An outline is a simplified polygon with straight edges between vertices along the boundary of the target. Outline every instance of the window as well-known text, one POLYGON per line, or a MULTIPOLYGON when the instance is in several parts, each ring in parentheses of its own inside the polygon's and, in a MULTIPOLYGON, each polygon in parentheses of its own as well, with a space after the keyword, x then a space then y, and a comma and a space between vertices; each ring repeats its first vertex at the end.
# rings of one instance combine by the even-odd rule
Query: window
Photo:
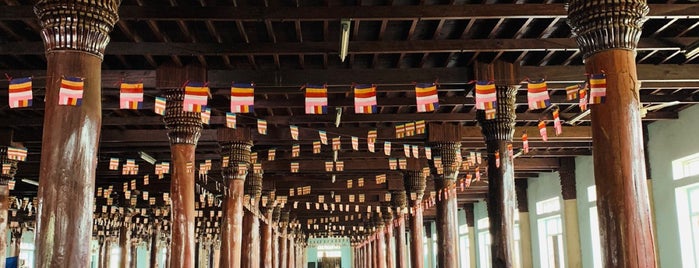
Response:
POLYGON ((459 234, 459 252, 460 268, 470 268, 470 256, 469 239, 468 226, 464 224, 459 226, 458 230, 459 234))
MULTIPOLYGON (((478 239, 479 255, 478 257, 479 267, 484 268, 491 268, 491 236, 489 230, 489 218, 478 219, 477 225, 478 227, 478 239)), ((519 213, 515 212, 514 238, 515 242, 514 254, 515 261, 512 267, 517 268, 521 267, 521 256, 520 233, 518 221, 519 221, 519 213)), ((466 247, 464 248, 468 249, 468 241, 466 237, 466 247)), ((466 259, 466 263, 470 260, 466 259)), ((467 265, 461 267, 469 267, 467 265)))
POLYGON ((22 267, 34 267, 33 260, 34 262, 34 256, 35 246, 33 243, 29 243, 21 242, 20 247, 19 264, 24 266, 19 266, 22 267))
POLYGON ((681 237, 690 237, 690 239, 680 239, 683 267, 697 267, 699 264, 699 183, 687 186, 676 189, 676 198, 678 214, 678 224, 681 237))
POLYGON ((596 203, 596 186, 593 185, 587 188, 587 193, 589 209, 590 226, 592 250, 593 262, 593 268, 602 268, 601 249, 601 245, 599 229, 598 213, 596 203))
POLYGON ((672 162, 673 170, 673 174, 674 180, 677 180, 697 175, 699 175, 699 153, 682 158, 678 159, 672 162))
POLYGON ((539 243, 541 267, 559 268, 564 267, 564 255, 563 234, 562 221, 560 213, 560 200, 557 196, 543 201, 537 202, 536 206, 537 214, 544 217, 538 220, 539 243))
POLYGON ((488 229, 478 232, 478 242, 480 250, 479 251, 479 263, 480 263, 479 267, 484 268, 491 268, 491 239, 490 234, 488 229))

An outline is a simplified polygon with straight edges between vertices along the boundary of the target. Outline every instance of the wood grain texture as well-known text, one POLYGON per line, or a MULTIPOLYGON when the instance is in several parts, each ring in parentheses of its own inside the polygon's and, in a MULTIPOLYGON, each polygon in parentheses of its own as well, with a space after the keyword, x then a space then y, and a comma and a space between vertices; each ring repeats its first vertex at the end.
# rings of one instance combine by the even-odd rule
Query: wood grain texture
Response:
MULTIPOLYGON (((459 264, 458 261, 459 251, 457 223, 457 210, 458 210, 456 194, 456 190, 449 190, 448 198, 442 198, 441 202, 437 202, 436 208, 437 212, 436 222, 437 232, 437 245, 439 250, 437 250, 437 261, 438 267, 447 268, 458 268, 459 264)), ((443 179, 435 179, 435 190, 444 189, 451 189, 450 187, 455 183, 453 180, 441 178, 443 179)))
POLYGON ((221 267, 238 267, 241 263, 241 256, 242 246, 241 242, 243 234, 242 235, 243 219, 243 200, 244 180, 230 179, 228 181, 228 194, 224 202, 221 242, 221 267))
POLYGON ((411 268, 424 268, 424 256, 423 243, 424 239, 423 234, 423 210, 422 205, 418 204, 413 207, 415 212, 410 219, 410 252, 411 268))
POLYGON ((260 268, 260 224, 257 216, 245 208, 243 214, 242 228, 241 257, 240 267, 245 268, 260 268))
POLYGON ((171 144, 172 161, 171 188, 170 194, 171 204, 171 222, 170 267, 194 267, 195 263, 195 243, 196 239, 195 234, 194 185, 194 170, 187 170, 187 163, 194 163, 195 149, 197 145, 187 144, 171 144))
POLYGON ((395 229, 396 243, 396 268, 408 268, 407 262, 406 237, 405 215, 401 214, 398 219, 398 223, 395 229))

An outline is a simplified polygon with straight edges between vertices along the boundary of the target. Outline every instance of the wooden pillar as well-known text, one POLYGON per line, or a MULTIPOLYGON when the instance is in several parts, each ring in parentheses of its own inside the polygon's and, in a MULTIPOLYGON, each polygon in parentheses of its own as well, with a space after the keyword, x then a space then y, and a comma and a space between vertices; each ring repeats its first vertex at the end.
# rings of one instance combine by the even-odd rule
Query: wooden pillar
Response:
POLYGON ((16 229, 12 231, 13 246, 10 254, 17 257, 20 255, 21 249, 20 251, 22 236, 22 229, 20 228, 16 228, 16 229))
POLYGON ((118 19, 117 9, 121 1, 115 0, 93 1, 58 0, 41 0, 36 3, 34 10, 42 27, 42 36, 45 45, 47 66, 44 118, 38 194, 38 209, 35 245, 35 267, 88 267, 90 263, 90 247, 92 231, 92 212, 98 143, 101 126, 101 66, 104 50, 109 41, 109 32, 118 19), (80 106, 59 105, 59 90, 63 76, 84 78, 83 95, 80 106))
POLYGON ((167 99, 164 121, 167 129, 170 143, 172 167, 170 192, 171 218, 170 267, 194 267, 196 250, 194 195, 194 188, 195 174, 194 170, 196 146, 200 136, 202 127, 201 114, 197 112, 187 112, 183 111, 184 89, 182 85, 183 81, 206 81, 206 70, 200 66, 194 65, 179 67, 172 64, 165 64, 156 69, 156 87, 161 88, 162 95, 167 99))
POLYGON ((131 246, 130 253, 130 258, 129 267, 132 268, 136 268, 137 266, 137 252, 138 248, 137 243, 130 243, 130 248, 131 246))
POLYGON ((288 241, 287 237, 288 235, 289 213, 288 211, 281 211, 280 218, 280 227, 281 231, 279 239, 279 246, 280 244, 279 253, 279 268, 287 268, 287 256, 286 258, 288 247, 288 241))
POLYGON ((273 235, 272 242, 273 240, 272 247, 272 266, 270 267, 276 268, 280 268, 280 256, 279 258, 280 250, 280 244, 279 242, 281 237, 280 234, 280 229, 279 224, 280 226, 281 209, 280 204, 274 207, 272 214, 273 235))
MULTIPOLYGON (((8 159, 7 152, 8 147, 0 147, 0 166, 5 165, 10 165, 10 170, 5 174, 0 174, 0 256, 7 256, 6 250, 8 246, 7 236, 9 219, 8 211, 10 207, 9 190, 9 181, 13 179, 17 169, 17 160, 8 159)), ((9 131, 7 140, 2 142, 9 146, 11 142, 12 131, 9 131)), ((5 268, 5 262, 0 260, 0 268, 5 268)), ((14 257, 19 255, 10 255, 14 257)), ((20 239, 21 237, 21 230, 20 232, 20 239)))
POLYGON ((395 259, 394 250, 391 250, 395 247, 392 244, 394 228, 393 219, 393 213, 391 207, 391 202, 383 204, 384 210, 383 208, 382 218, 384 222, 385 227, 384 236, 384 247, 386 267, 389 268, 395 268, 395 259))
POLYGON ((484 110, 478 110, 476 114, 486 143, 488 166, 488 214, 490 222, 490 232, 492 240, 491 249, 491 256, 493 267, 512 267, 514 261, 514 218, 516 211, 513 156, 507 146, 512 144, 516 114, 515 109, 515 99, 520 80, 517 64, 507 63, 499 61, 492 64, 477 64, 475 68, 475 77, 479 80, 494 80, 496 87, 497 105, 495 119, 486 119, 484 110), (495 153, 499 154, 499 167, 496 163, 495 153))
POLYGON ((366 264, 367 262, 367 267, 372 268, 376 268, 375 264, 374 266, 374 261, 373 256, 374 258, 373 247, 373 240, 370 235, 367 241, 366 251, 367 257, 366 264))
POLYGON ((131 216, 124 216, 124 220, 123 224, 120 228, 119 233, 119 243, 120 251, 119 268, 129 268, 130 266, 129 262, 131 254, 131 247, 130 238, 131 234, 130 225, 131 216))
POLYGON ((246 268, 260 268, 260 225, 258 217, 259 212, 257 203, 261 196, 262 184, 262 175, 261 171, 256 171, 254 172, 249 172, 244 183, 244 199, 247 200, 248 209, 244 209, 243 220, 243 233, 242 240, 241 267, 246 268))
POLYGON ((227 185, 227 192, 224 200, 223 209, 223 218, 221 232, 221 258, 220 263, 221 267, 240 267, 241 263, 243 219, 244 182, 248 173, 252 173, 251 168, 250 152, 252 145, 251 134, 249 129, 243 128, 234 129, 228 128, 219 128, 217 134, 219 143, 221 147, 221 157, 230 159, 222 169, 222 175, 227 185))
MULTIPOLYGON (((414 168, 404 172, 404 185, 406 192, 410 193, 409 201, 412 213, 410 220, 410 236, 411 242, 410 252, 411 268, 424 268, 423 231, 423 213, 422 200, 426 186, 426 172, 418 168, 414 168)), ((409 162, 409 169, 411 160, 409 162)))
POLYGON ((456 183, 462 160, 461 153, 461 140, 460 125, 454 124, 441 124, 429 123, 428 142, 432 146, 434 156, 441 157, 442 165, 438 167, 433 164, 433 168, 432 172, 435 180, 435 191, 444 193, 436 205, 437 214, 436 218, 437 234, 437 266, 443 268, 458 268, 458 246, 457 213, 458 209, 456 191, 456 183))
POLYGON ((373 219, 374 217, 374 223, 376 227, 375 240, 375 247, 374 245, 375 253, 375 257, 374 257, 377 268, 386 268, 386 255, 385 236, 384 231, 386 227, 384 224, 383 217, 382 219, 381 214, 374 212, 373 219))
POLYGON ((273 267, 273 232, 273 214, 275 206, 275 203, 273 198, 274 194, 274 190, 267 190, 263 192, 263 196, 266 196, 268 201, 262 209, 262 214, 266 221, 262 221, 260 225, 261 234, 260 253, 260 267, 273 267))
POLYGON ((295 254, 294 256, 295 248, 295 242, 294 240, 295 236, 295 232, 293 229, 289 232, 287 242, 288 242, 287 255, 287 264, 289 268, 294 268, 295 262, 295 254))
POLYGON ((591 105, 591 114, 595 177, 599 223, 605 267, 656 267, 656 260, 653 231, 647 190, 640 108, 639 84, 636 68, 636 46, 641 35, 642 26, 649 9, 644 0, 615 1, 589 0, 572 0, 568 10, 568 20, 584 58, 586 73, 593 74, 606 73, 606 99, 604 103, 591 105))
POLYGON ((559 172, 564 208, 565 241, 566 247, 566 262, 568 268, 578 268, 582 267, 580 240, 578 221, 577 199, 575 171, 575 158, 561 158, 559 172))
POLYGON ((394 230, 395 234, 395 268, 408 268, 407 261, 408 257, 406 247, 406 236, 405 221, 406 215, 405 211, 407 207, 407 200, 406 191, 391 191, 391 201, 392 205, 395 209, 396 213, 397 223, 394 230))
POLYGON ((469 267, 476 267, 477 262, 476 247, 477 247, 476 240, 475 220, 474 209, 474 203, 468 203, 463 206, 465 213, 466 219, 466 223, 468 227, 469 251, 468 255, 469 257, 469 267))
POLYGON ((104 268, 104 260, 105 256, 107 239, 102 235, 100 235, 99 237, 98 235, 99 251, 98 255, 99 259, 97 265, 98 268, 104 268))
POLYGON ((150 263, 149 267, 154 268, 159 268, 158 255, 158 245, 159 241, 158 241, 160 234, 160 225, 157 221, 154 225, 151 235, 151 242, 150 247, 151 245, 150 254, 150 263))
POLYGON ((521 268, 529 268, 533 267, 531 240, 531 231, 530 218, 528 206, 528 197, 527 193, 528 183, 527 179, 519 179, 515 181, 517 203, 519 214, 520 245, 521 259, 521 268))

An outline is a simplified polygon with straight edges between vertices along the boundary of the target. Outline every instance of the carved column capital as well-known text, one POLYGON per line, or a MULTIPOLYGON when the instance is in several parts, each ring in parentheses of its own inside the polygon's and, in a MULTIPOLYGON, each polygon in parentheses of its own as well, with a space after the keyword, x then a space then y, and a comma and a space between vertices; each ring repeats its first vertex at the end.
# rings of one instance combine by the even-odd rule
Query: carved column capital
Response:
POLYGON ((170 141, 171 144, 192 144, 196 145, 201 135, 202 125, 201 118, 201 114, 196 112, 187 112, 183 110, 184 88, 169 88, 167 89, 162 89, 163 96, 167 99, 164 120, 170 141))
POLYGON ((217 132, 217 136, 221 150, 221 157, 227 163, 222 163, 222 174, 224 179, 228 180, 232 179, 237 180, 245 180, 246 176, 251 173, 251 161, 250 154, 253 143, 249 136, 249 131, 245 130, 223 129, 219 129, 217 132))
POLYGON ((17 170, 17 166, 18 160, 8 159, 7 154, 8 146, 0 146, 0 168, 4 168, 7 165, 9 165, 9 170, 0 172, 0 185, 7 185, 9 181, 13 179, 16 174, 17 170))
POLYGON ((281 206, 275 206, 272 212, 272 221, 276 223, 280 222, 281 214, 281 206))
POLYGON ((583 54, 583 59, 601 51, 611 49, 618 49, 635 50, 641 35, 642 30, 642 26, 646 20, 645 16, 649 13, 649 8, 645 0, 572 0, 568 5, 568 23, 571 27, 573 32, 576 36, 576 40, 583 54))
POLYGON ((290 219, 290 212, 288 211, 281 211, 280 221, 282 228, 284 228, 288 226, 290 219))
POLYGON ((247 177, 244 183, 244 194, 249 196, 255 200, 259 200, 261 196, 262 190, 262 173, 248 172, 247 177))
POLYGON ((110 40, 109 33, 118 19, 118 8, 121 2, 120 0, 86 0, 82 1, 68 0, 39 0, 34 7, 34 11, 43 29, 41 33, 47 53, 63 50, 70 50, 86 52, 102 59, 106 47, 110 40))
POLYGON ((391 205, 396 209, 399 214, 401 213, 402 209, 407 207, 407 199, 406 192, 401 190, 393 190, 395 191, 391 191, 391 205))
POLYGON ((404 178, 404 185, 406 192, 411 194, 414 193, 417 195, 414 201, 413 198, 409 198, 411 205, 417 204, 422 200, 426 187, 426 178, 427 174, 425 172, 421 171, 412 170, 408 170, 403 172, 404 178))
POLYGON ((512 141, 515 129, 515 121, 516 117, 515 104, 518 85, 500 86, 502 85, 496 86, 497 106, 495 119, 486 120, 484 110, 476 110, 476 116, 486 143, 497 141, 512 141))
MULTIPOLYGON (((459 170, 461 166, 462 161, 461 148, 461 142, 437 142, 431 144, 434 156, 438 156, 441 157, 443 173, 439 176, 434 177, 437 180, 449 180, 453 182, 457 179, 459 170)), ((432 174, 437 174, 433 169, 432 174)), ((432 165, 435 169, 435 168, 433 163, 432 165)))
POLYGON ((383 204, 382 215, 381 213, 383 221, 388 224, 389 223, 393 220, 393 211, 391 208, 390 203, 386 203, 388 204, 383 204))

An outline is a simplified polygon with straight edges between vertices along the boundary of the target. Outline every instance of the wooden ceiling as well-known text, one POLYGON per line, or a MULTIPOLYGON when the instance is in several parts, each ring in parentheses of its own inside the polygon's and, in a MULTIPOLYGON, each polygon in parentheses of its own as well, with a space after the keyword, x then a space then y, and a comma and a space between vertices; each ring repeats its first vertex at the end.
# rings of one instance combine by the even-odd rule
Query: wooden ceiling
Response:
MULTIPOLYGON (((348 138, 344 138, 339 158, 345 161, 345 171, 336 173, 336 183, 324 170, 322 162, 333 157, 328 145, 321 154, 311 154, 311 142, 317 139, 317 130, 326 130, 330 138, 339 135, 365 137, 368 130, 377 128, 379 141, 394 141, 393 158, 403 154, 400 144, 425 145, 425 134, 397 140, 394 135, 394 125, 419 120, 462 124, 463 152, 483 151, 485 146, 476 122, 471 81, 474 63, 500 60, 521 63, 521 78, 547 78, 553 104, 561 108, 561 118, 567 123, 562 135, 543 143, 537 135, 536 121, 550 119, 550 111, 527 111, 525 86, 518 93, 516 148, 522 147, 518 137, 527 128, 533 152, 517 157, 516 178, 537 177, 539 172, 557 171, 560 158, 591 154, 591 134, 588 117, 581 113, 576 101, 566 100, 564 87, 584 80, 581 55, 566 23, 566 12, 563 1, 366 0, 344 1, 327 0, 169 1, 124 0, 120 9, 120 20, 113 31, 103 64, 103 127, 100 143, 97 186, 121 188, 122 183, 153 173, 153 166, 139 159, 138 152, 146 152, 160 161, 169 161, 169 146, 162 118, 153 112, 153 98, 159 96, 155 81, 167 81, 168 77, 156 77, 156 67, 169 62, 180 66, 196 64, 206 67, 213 98, 208 101, 213 111, 211 125, 206 126, 197 148, 197 161, 219 158, 215 130, 225 125, 224 115, 229 109, 229 88, 231 81, 253 81, 256 85, 255 113, 239 116, 239 125, 254 128, 255 118, 266 119, 270 125, 268 136, 255 135, 255 151, 259 151, 265 170, 265 188, 277 188, 277 195, 287 195, 289 188, 313 185, 312 195, 291 197, 289 201, 316 201, 318 195, 342 195, 365 193, 367 197, 366 205, 378 205, 388 190, 402 188, 401 173, 388 170, 387 155, 368 152, 364 143, 358 151, 352 151, 348 138), (374 115, 354 115, 350 86, 354 83, 377 83, 379 113, 374 115), (305 115, 302 85, 308 83, 328 83, 330 113, 326 115, 305 115), (118 110, 118 84, 120 80, 144 82, 146 88, 144 110, 118 110), (416 113, 413 83, 439 81, 440 108, 432 113, 416 113), (293 175, 289 171, 291 144, 288 124, 300 126, 301 161, 311 167, 293 175), (110 157, 135 158, 140 165, 139 176, 123 176, 107 168, 110 157), (339 59, 340 18, 352 18, 348 57, 343 62, 339 59), (346 189, 346 180, 372 176, 387 173, 389 183, 377 185, 370 179, 363 188, 346 189), (276 147, 278 159, 266 162, 266 151, 276 147), (335 128, 335 107, 342 111, 341 124, 335 128)), ((672 101, 676 104, 658 109, 649 109, 644 123, 677 118, 680 110, 699 101, 699 57, 686 58, 685 49, 699 42, 699 5, 691 1, 649 1, 651 9, 637 53, 642 104, 647 108, 672 101)), ((0 3, 0 72, 16 77, 32 75, 34 79, 34 107, 10 110, 6 104, 0 111, 0 127, 14 129, 14 139, 29 148, 28 160, 20 164, 17 178, 37 180, 41 145, 46 59, 31 1, 5 0, 0 3)), ((485 197, 488 185, 481 181, 459 195, 459 203, 475 202, 485 197)), ((207 190, 218 195, 220 178, 215 166, 207 181, 197 181, 207 190)), ((151 176, 151 184, 142 188, 156 194, 169 190, 168 178, 158 180, 151 176)), ((300 221, 327 216, 327 212, 307 211, 301 205, 294 212, 300 221)), ((36 194, 36 186, 18 182, 15 196, 32 196, 36 194)), ((1 94, 0 103, 6 103, 7 95, 1 94)), ((427 211, 426 218, 434 217, 434 212, 427 211)))

